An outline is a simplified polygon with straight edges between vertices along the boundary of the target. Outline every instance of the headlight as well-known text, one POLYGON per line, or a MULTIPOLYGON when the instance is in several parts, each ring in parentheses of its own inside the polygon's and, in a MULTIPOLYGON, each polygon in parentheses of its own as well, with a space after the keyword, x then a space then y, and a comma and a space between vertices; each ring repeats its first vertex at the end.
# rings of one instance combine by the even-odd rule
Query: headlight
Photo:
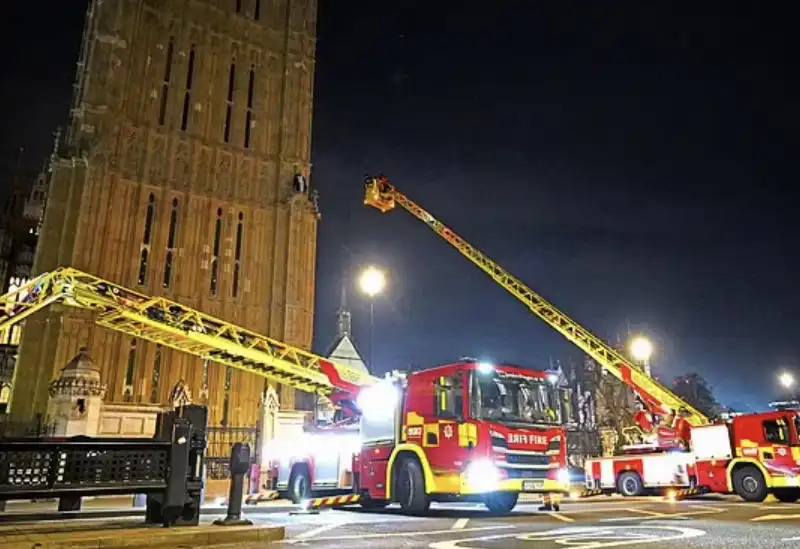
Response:
POLYGON ((557 481, 562 484, 571 484, 571 477, 568 469, 560 469, 557 474, 557 481))
POLYGON ((478 492, 489 492, 496 491, 499 486, 501 478, 500 470, 488 459, 481 459, 473 461, 469 464, 466 470, 466 480, 471 490, 478 492))

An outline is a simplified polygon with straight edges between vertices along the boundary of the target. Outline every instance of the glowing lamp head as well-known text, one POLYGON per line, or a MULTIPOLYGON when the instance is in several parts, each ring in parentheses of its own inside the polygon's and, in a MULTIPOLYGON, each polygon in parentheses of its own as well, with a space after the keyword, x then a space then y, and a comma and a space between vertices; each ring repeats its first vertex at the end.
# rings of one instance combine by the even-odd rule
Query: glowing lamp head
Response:
POLYGON ((490 374, 495 371, 494 370, 494 366, 492 364, 484 362, 480 362, 477 367, 478 372, 482 374, 490 374))
POLYGON ((791 388, 794 384, 794 378, 792 374, 788 372, 782 372, 778 378, 779 382, 783 387, 787 389, 791 388))
POLYGON ((559 376, 556 374, 548 374, 547 377, 547 381, 552 384, 554 385, 558 382, 559 376))
POLYGON ((635 360, 643 362, 648 361, 653 352, 653 346, 649 339, 640 336, 633 339, 630 345, 630 350, 632 355, 635 360))
POLYGON ((370 266, 362 273, 359 279, 359 285, 362 292, 370 297, 374 297, 382 292, 386 285, 386 278, 384 272, 374 266, 370 266))

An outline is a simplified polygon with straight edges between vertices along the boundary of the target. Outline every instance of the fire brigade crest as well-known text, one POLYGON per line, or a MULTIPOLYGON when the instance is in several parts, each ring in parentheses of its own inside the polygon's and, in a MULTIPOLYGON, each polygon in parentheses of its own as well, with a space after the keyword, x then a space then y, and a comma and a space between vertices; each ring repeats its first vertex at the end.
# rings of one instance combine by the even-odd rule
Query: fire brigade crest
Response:
POLYGON ((450 424, 444 426, 443 433, 445 437, 445 438, 450 439, 452 438, 454 433, 452 425, 448 425, 450 424))

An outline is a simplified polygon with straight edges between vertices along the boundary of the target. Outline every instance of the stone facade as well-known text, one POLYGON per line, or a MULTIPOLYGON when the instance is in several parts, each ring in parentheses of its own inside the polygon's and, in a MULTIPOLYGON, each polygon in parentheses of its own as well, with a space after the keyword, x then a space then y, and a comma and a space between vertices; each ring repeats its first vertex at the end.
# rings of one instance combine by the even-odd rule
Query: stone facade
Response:
MULTIPOLYGON (((317 225, 319 217, 315 193, 309 191, 312 100, 315 53, 316 0, 92 0, 89 7, 70 122, 54 165, 34 268, 34 275, 66 264, 154 296, 161 295, 307 350, 312 342, 317 225)), ((182 379, 197 403, 208 404, 210 425, 256 426, 265 381, 261 378, 94 326, 90 314, 53 307, 26 320, 9 413, 23 421, 46 409, 49 384, 57 369, 84 346, 90 348, 107 386, 106 402, 161 404, 168 402, 172 388, 182 379)), ((292 389, 278 387, 283 408, 296 405, 292 389)))

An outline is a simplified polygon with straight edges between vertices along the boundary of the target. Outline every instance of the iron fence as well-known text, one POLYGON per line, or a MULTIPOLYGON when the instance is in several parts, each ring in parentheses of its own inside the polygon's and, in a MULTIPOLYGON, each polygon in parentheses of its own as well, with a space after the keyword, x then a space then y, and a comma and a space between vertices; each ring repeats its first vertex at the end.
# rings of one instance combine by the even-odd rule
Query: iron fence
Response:
MULTIPOLYGON (((257 448, 258 428, 219 426, 208 428, 207 434, 208 438, 208 444, 205 458, 206 478, 210 480, 224 480, 230 478, 229 462, 233 445, 238 442, 249 444, 252 449, 257 448)), ((255 463, 256 451, 251 451, 251 463, 255 463)))

